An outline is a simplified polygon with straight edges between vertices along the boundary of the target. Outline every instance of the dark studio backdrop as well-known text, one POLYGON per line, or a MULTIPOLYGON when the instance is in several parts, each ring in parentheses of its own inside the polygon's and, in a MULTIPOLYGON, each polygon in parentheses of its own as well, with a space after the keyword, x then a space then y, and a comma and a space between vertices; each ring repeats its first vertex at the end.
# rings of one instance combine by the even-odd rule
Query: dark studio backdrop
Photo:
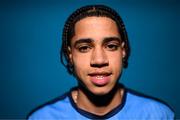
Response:
POLYGON ((17 118, 15 119, 24 118, 34 108, 56 97, 69 90, 72 86, 76 85, 76 81, 71 75, 70 77, 60 62, 59 55, 59 51, 61 44, 61 38, 63 25, 68 16, 77 8, 84 5, 91 4, 102 4, 107 5, 115 9, 120 14, 124 21, 128 34, 132 52, 129 60, 129 64, 128 68, 124 70, 121 80, 120 80, 124 85, 148 95, 158 98, 166 102, 174 109, 177 118, 180 118, 180 97, 179 92, 180 74, 179 70, 180 66, 179 61, 180 56, 179 51, 180 40, 179 23, 180 18, 179 13, 180 9, 179 2, 174 0, 151 1, 151 0, 146 1, 114 0, 69 0, 60 2, 54 1, 31 1, 26 0, 22 1, 1 1, 0 6, 0 118, 17 118))

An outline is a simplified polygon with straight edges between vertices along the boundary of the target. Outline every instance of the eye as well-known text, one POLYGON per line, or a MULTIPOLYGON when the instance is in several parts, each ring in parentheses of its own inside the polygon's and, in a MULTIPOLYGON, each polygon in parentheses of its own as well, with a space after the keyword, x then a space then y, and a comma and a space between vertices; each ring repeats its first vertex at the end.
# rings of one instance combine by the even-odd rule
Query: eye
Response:
POLYGON ((83 52, 81 53, 85 53, 88 52, 91 48, 92 47, 87 45, 83 45, 78 47, 78 51, 83 52))
POLYGON ((118 49, 119 47, 119 45, 112 43, 108 44, 107 43, 106 48, 110 51, 114 51, 118 49))

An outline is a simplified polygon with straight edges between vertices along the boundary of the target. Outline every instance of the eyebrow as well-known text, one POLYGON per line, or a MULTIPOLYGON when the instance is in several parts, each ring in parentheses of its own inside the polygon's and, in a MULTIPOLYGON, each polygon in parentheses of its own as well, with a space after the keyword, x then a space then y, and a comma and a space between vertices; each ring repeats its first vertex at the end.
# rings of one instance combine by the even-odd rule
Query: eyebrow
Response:
POLYGON ((121 41, 120 37, 106 37, 105 39, 104 37, 103 43, 107 43, 112 41, 116 41, 121 42, 121 41))
MULTIPOLYGON (((81 38, 83 39, 79 39, 75 41, 74 46, 75 48, 78 44, 85 43, 90 43, 94 42, 94 40, 90 38, 81 38)), ((121 39, 118 37, 106 37, 103 39, 103 43, 107 43, 111 41, 116 41, 121 42, 121 39)))
POLYGON ((89 38, 85 38, 77 40, 76 41, 74 44, 74 48, 75 47, 79 44, 84 43, 91 43, 95 40, 93 40, 89 38))

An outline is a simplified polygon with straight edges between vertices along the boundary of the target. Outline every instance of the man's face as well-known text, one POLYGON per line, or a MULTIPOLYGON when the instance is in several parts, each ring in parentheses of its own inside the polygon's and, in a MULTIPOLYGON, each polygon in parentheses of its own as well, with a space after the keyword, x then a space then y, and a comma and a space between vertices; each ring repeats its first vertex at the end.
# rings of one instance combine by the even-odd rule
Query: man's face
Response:
POLYGON ((123 47, 124 45, 125 44, 121 42, 121 40, 116 23, 111 19, 106 17, 87 17, 82 19, 75 24, 75 34, 71 40, 71 47, 69 47, 69 51, 70 51, 69 57, 74 67, 75 72, 80 81, 86 86, 90 92, 96 95, 102 95, 106 94, 111 91, 117 82, 122 70, 122 59, 125 55, 125 51, 123 47))

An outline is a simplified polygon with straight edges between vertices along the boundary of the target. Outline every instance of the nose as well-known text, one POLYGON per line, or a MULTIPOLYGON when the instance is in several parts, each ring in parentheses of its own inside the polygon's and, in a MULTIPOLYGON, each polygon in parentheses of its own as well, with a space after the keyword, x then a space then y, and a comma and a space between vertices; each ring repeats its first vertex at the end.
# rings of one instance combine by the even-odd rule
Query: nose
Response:
POLYGON ((90 63, 91 67, 98 67, 99 68, 104 67, 109 65, 108 57, 107 56, 105 52, 102 48, 98 48, 94 49, 91 56, 91 60, 90 63))

